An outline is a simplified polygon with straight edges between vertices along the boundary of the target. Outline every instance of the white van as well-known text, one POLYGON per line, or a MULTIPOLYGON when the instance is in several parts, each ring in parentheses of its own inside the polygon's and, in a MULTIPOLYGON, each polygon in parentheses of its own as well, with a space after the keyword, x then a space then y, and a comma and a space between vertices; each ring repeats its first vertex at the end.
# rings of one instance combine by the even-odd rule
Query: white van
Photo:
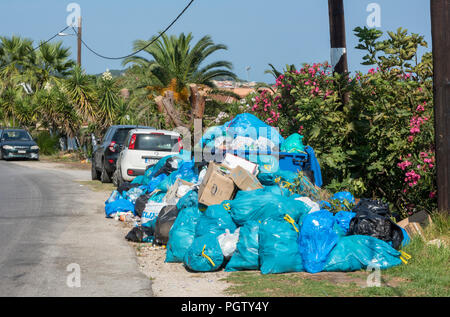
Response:
POLYGON ((147 167, 155 165, 161 158, 170 155, 178 154, 182 148, 181 137, 179 133, 171 131, 148 129, 134 129, 129 131, 127 139, 117 161, 117 166, 116 171, 113 176, 113 183, 118 186, 125 181, 130 182, 137 176, 144 175, 147 167))

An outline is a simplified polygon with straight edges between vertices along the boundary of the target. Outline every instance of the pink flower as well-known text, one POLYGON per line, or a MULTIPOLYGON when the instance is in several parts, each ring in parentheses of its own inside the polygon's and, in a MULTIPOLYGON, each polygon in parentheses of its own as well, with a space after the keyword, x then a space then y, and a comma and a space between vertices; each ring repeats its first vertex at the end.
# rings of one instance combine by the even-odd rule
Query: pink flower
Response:
POLYGON ((423 111, 421 112, 425 111, 425 107, 424 109, 423 105, 418 105, 416 109, 416 111, 423 111))
POLYGON ((429 198, 434 198, 436 196, 436 192, 430 192, 429 194, 429 198))
POLYGON ((371 74, 375 74, 376 72, 374 68, 370 68, 372 69, 369 69, 368 73, 371 74))

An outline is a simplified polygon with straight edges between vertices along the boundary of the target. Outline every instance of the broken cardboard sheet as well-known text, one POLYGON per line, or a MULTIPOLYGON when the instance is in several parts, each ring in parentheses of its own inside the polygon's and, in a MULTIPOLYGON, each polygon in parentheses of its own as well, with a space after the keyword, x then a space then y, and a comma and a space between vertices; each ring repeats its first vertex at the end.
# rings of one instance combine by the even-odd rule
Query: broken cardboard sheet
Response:
POLYGON ((425 211, 421 211, 397 223, 397 225, 405 229, 409 236, 411 237, 417 234, 423 236, 423 228, 432 222, 430 215, 426 212, 425 211))
POLYGON ((258 189, 262 189, 263 187, 257 178, 252 174, 241 166, 237 166, 237 167, 231 170, 230 177, 238 188, 241 190, 246 191, 254 190, 258 189))
POLYGON ((223 201, 232 199, 234 197, 236 190, 235 184, 231 178, 229 177, 231 172, 230 170, 223 166, 215 164, 214 162, 210 162, 205 176, 201 185, 200 186, 198 194, 199 194, 199 202, 207 206, 212 205, 219 204, 223 201))
POLYGON ((176 204, 179 198, 183 197, 187 192, 195 186, 195 184, 186 181, 181 179, 177 179, 174 184, 170 187, 165 196, 164 199, 165 202, 171 204, 176 204))

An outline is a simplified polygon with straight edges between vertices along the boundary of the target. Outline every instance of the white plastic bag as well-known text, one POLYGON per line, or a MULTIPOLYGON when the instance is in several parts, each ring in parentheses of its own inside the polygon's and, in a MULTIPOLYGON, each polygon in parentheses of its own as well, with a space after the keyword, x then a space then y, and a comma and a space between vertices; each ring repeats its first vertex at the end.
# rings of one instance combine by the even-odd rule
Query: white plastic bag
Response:
POLYGON ((237 228, 233 234, 230 233, 229 229, 226 229, 226 232, 218 236, 218 238, 217 238, 223 254, 225 258, 230 258, 233 254, 236 249, 236 246, 239 239, 239 229, 241 228, 237 228))
POLYGON ((316 212, 320 210, 320 205, 317 203, 311 200, 310 198, 306 197, 298 197, 300 198, 295 198, 295 200, 298 200, 303 202, 309 206, 311 208, 309 212, 307 213, 311 213, 316 212))

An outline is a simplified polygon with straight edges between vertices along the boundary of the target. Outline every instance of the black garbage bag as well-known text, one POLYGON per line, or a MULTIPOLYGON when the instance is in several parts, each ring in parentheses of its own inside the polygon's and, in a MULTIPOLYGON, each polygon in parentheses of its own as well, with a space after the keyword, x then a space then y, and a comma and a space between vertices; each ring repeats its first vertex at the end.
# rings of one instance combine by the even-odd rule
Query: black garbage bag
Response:
POLYGON ((167 159, 163 166, 152 176, 155 177, 156 177, 162 174, 170 175, 172 172, 178 169, 179 168, 175 166, 177 165, 174 159, 172 158, 168 158, 170 159, 167 159))
POLYGON ((150 227, 140 226, 136 226, 138 227, 133 227, 133 229, 127 234, 125 238, 129 241, 141 243, 142 242, 151 242, 152 239, 154 235, 154 229, 150 227))
POLYGON ((147 193, 140 196, 136 199, 135 206, 135 214, 140 217, 142 217, 142 213, 145 209, 147 203, 151 196, 151 193, 147 193))
POLYGON ((358 213, 358 211, 369 211, 376 214, 383 216, 390 216, 390 214, 389 205, 379 200, 374 200, 366 198, 362 198, 358 203, 353 209, 352 211, 356 213, 358 213))
POLYGON ((166 245, 168 241, 169 237, 169 233, 178 215, 179 211, 176 205, 170 205, 162 208, 156 220, 155 227, 154 244, 162 245, 166 245))
POLYGON ((388 205, 382 202, 368 199, 361 199, 361 201, 351 210, 356 213, 355 217, 350 221, 348 235, 362 235, 371 236, 389 243, 390 241, 392 243, 392 247, 398 250, 400 247, 403 240, 403 233, 401 228, 391 220, 390 216, 391 216, 388 205))
POLYGON ((134 184, 127 182, 123 182, 117 189, 117 191, 122 195, 123 192, 127 192, 128 191, 132 188, 134 188, 140 186, 139 184, 135 183, 134 184))

